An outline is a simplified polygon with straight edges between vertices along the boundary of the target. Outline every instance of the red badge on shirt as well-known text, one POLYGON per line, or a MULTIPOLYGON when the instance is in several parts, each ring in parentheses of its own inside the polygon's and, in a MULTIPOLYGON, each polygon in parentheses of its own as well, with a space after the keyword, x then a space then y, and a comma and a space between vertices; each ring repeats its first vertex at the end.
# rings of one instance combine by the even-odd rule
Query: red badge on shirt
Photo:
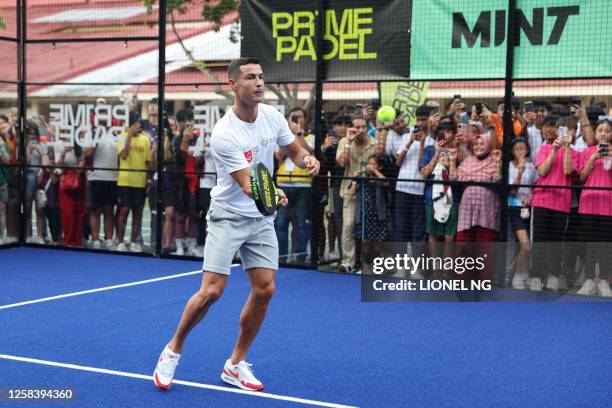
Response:
POLYGON ((253 155, 252 150, 251 150, 244 152, 244 155, 248 163, 251 163, 253 159, 253 155))

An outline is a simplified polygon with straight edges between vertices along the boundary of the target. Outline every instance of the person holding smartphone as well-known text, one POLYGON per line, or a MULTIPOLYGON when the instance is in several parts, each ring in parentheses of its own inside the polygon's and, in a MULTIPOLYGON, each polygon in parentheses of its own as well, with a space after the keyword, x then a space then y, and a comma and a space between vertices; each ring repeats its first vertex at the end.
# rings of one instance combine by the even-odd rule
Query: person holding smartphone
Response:
MULTIPOLYGON (((530 290, 535 291, 541 291, 544 285, 541 279, 546 279, 546 288, 553 291, 558 291, 560 287, 559 277, 562 266, 560 252, 560 248, 571 207, 571 188, 546 188, 536 187, 533 192, 532 204, 533 208, 533 266, 530 282, 530 290)), ((572 173, 579 168, 580 160, 580 154, 571 148, 570 134, 559 135, 558 116, 550 115, 542 121, 542 130, 546 143, 540 149, 536 157, 536 168, 539 174, 537 185, 548 186, 565 186, 570 187, 572 183, 572 173)))
POLYGON ((129 248, 130 252, 142 252, 142 246, 136 242, 142 221, 142 214, 146 197, 146 189, 148 185, 148 177, 147 172, 150 159, 150 139, 141 131, 140 115, 132 110, 129 114, 128 126, 125 133, 117 138, 117 150, 119 154, 119 169, 117 181, 118 188, 117 192, 118 196, 117 203, 119 210, 117 225, 117 251, 125 252, 129 250, 124 241, 128 213, 132 211, 132 224, 129 248))
POLYGON ((530 146, 532 157, 537 157, 538 154, 541 147, 545 142, 542 132, 544 118, 548 116, 552 107, 549 101, 545 100, 533 100, 524 107, 523 119, 527 122, 527 136, 530 146))
POLYGON ((343 199, 340 195, 340 188, 344 172, 344 168, 340 167, 336 162, 336 156, 339 144, 342 139, 346 137, 347 130, 351 125, 351 117, 348 115, 339 114, 332 119, 331 128, 326 137, 321 147, 324 169, 321 173, 330 175, 328 195, 329 196, 328 215, 328 240, 328 260, 334 260, 340 258, 342 222, 342 217, 343 199))
POLYGON ((26 158, 28 166, 25 173, 26 180, 25 209, 27 242, 39 244, 45 244, 43 234, 45 223, 44 211, 39 206, 36 192, 39 188, 37 181, 37 175, 42 165, 48 161, 47 150, 46 145, 40 141, 40 137, 38 124, 33 122, 28 121, 26 128, 26 158), (36 236, 32 236, 32 206, 35 205, 37 233, 36 236))
POLYGON ((586 247, 585 281, 577 294, 592 295, 598 294, 603 297, 612 297, 612 292, 609 281, 612 277, 612 260, 609 243, 612 239, 612 150, 610 146, 612 142, 612 118, 603 116, 597 123, 595 127, 595 138, 598 144, 586 148, 582 153, 580 177, 585 183, 585 187, 605 187, 605 190, 598 190, 584 189, 581 194, 580 199, 579 213, 584 216, 583 231, 590 241, 586 247), (599 263, 600 272, 598 281, 595 280, 595 263, 599 263))
MULTIPOLYGON (((450 252, 457 233, 457 222, 460 191, 458 187, 442 183, 435 183, 427 182, 424 189, 426 224, 426 231, 428 235, 429 250, 431 256, 450 256, 450 252), (442 251, 438 250, 442 247, 442 251)), ((460 158, 450 150, 456 150, 454 141, 457 131, 457 125, 452 117, 447 116, 441 119, 434 132, 436 140, 435 144, 425 147, 419 163, 419 170, 423 178, 436 181, 448 180, 453 169, 458 166, 460 158)))
POLYGON ((415 110, 416 124, 409 133, 405 133, 401 137, 402 143, 397 151, 395 164, 399 167, 398 181, 396 185, 396 198, 394 218, 395 242, 410 242, 412 247, 412 253, 417 254, 424 253, 427 236, 425 231, 426 225, 424 197, 425 183, 417 181, 401 181, 402 179, 409 180, 415 180, 424 179, 419 170, 419 162, 426 147, 435 145, 435 140, 430 136, 429 121, 430 108, 422 104, 415 110))

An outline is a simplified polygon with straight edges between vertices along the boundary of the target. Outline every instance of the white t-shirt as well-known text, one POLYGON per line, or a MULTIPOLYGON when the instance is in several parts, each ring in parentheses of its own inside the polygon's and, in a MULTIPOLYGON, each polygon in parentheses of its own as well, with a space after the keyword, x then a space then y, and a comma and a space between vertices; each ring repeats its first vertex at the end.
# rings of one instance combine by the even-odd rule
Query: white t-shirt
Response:
MULTIPOLYGON (((398 176, 399 179, 407 179, 422 180, 423 178, 419 170, 419 164, 420 142, 416 139, 411 145, 400 168, 398 176)), ((405 193, 417 195, 423 195, 424 193, 425 183, 421 182, 407 181, 398 181, 396 185, 396 190, 405 193)), ((397 157, 402 149, 406 146, 412 133, 407 133, 401 136, 401 142, 398 149, 392 156, 397 157)), ((425 147, 435 144, 434 138, 429 137, 425 137, 425 147)))
POLYGON ((278 110, 271 106, 259 103, 257 118, 253 123, 244 122, 235 115, 232 108, 217 122, 212 132, 211 141, 211 152, 217 171, 217 183, 211 191, 211 198, 212 202, 227 210, 249 217, 262 217, 261 213, 257 209, 254 201, 243 192, 240 186, 229 173, 250 167, 261 162, 273 173, 273 156, 276 145, 285 146, 293 142, 295 138, 289 128, 287 121, 278 110))
POLYGON ((96 149, 93 160, 94 170, 89 175, 88 179, 91 181, 117 181, 117 171, 109 170, 99 170, 96 168, 118 168, 118 154, 116 142, 109 137, 103 137, 100 141, 96 149))
MULTIPOLYGON (((385 149, 385 154, 391 156, 395 159, 402 147, 406 145, 408 138, 405 142, 403 135, 400 135, 393 130, 389 130, 387 135, 385 149)), ((406 133, 410 135, 410 132, 406 133)))
MULTIPOLYGON (((527 160, 525 162, 525 167, 520 184, 527 185, 534 185, 538 179, 539 175, 534 165, 531 161, 527 160)), ((519 187, 517 194, 510 193, 508 197, 508 205, 515 207, 521 207, 522 205, 521 197, 532 197, 532 187, 519 187)), ((508 183, 513 184, 518 174, 518 169, 514 162, 510 160, 508 171, 508 183)))
POLYGON ((207 174, 210 173, 215 173, 216 169, 214 161, 212 156, 210 144, 210 136, 206 134, 204 137, 198 137, 195 146, 194 157, 204 155, 204 173, 208 173, 203 175, 200 179, 199 187, 202 188, 211 189, 216 185, 217 177, 215 174, 207 174))
POLYGON ((542 134, 540 130, 535 126, 528 126, 528 140, 530 147, 530 157, 534 159, 536 158, 540 148, 544 143, 544 139, 542 134))

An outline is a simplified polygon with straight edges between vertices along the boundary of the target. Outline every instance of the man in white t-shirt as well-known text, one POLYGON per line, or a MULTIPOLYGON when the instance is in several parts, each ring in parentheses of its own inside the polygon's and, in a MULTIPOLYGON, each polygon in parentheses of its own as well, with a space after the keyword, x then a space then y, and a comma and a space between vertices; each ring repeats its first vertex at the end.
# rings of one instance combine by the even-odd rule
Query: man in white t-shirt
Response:
POLYGON ((108 136, 103 138, 91 148, 86 149, 85 153, 89 157, 93 157, 93 162, 94 170, 88 174, 88 181, 90 182, 91 206, 90 222, 92 235, 93 248, 99 249, 103 247, 100 238, 100 233, 101 215, 104 214, 104 228, 105 238, 104 245, 106 249, 112 249, 114 244, 113 239, 113 234, 115 225, 114 218, 114 214, 117 198, 117 170, 108 170, 118 168, 118 153, 116 143, 112 137, 108 136))
MULTIPOLYGON (((208 229, 204 252, 204 273, 200 289, 188 301, 174 336, 162 352, 154 373, 154 382, 157 388, 169 389, 188 333, 203 319, 211 305, 221 296, 229 277, 231 262, 236 251, 240 250, 243 266, 249 276, 251 292, 240 316, 240 331, 231 356, 226 362, 220 377, 225 382, 245 390, 258 391, 263 389, 263 384, 255 377, 250 364, 245 361, 248 350, 263 322, 268 305, 275 289, 274 277, 278 266, 278 243, 274 228, 274 216, 265 217, 257 210, 252 194, 250 179, 250 167, 261 162, 272 172, 274 151, 277 144, 286 150, 288 155, 299 168, 309 168, 308 176, 317 176, 321 164, 303 148, 292 133, 284 117, 273 107, 263 104, 264 89, 263 72, 258 60, 253 58, 240 58, 231 62, 228 69, 228 83, 234 93, 234 105, 214 127, 211 138, 211 152, 217 171, 217 183, 212 190, 210 208, 207 215, 208 229)), ((280 205, 288 205, 286 195, 279 189, 280 205)))
POLYGON ((398 179, 412 181, 398 181, 396 187, 396 202, 394 220, 395 238, 396 242, 410 242, 413 246, 413 255, 418 256, 425 251, 426 231, 425 233, 426 221, 425 217, 424 192, 425 186, 424 179, 419 170, 419 164, 425 147, 435 144, 433 137, 428 137, 430 132, 429 125, 429 117, 430 109, 426 106, 420 106, 415 110, 416 126, 412 128, 410 133, 406 133, 401 136, 401 142, 396 151, 396 165, 400 167, 398 179))

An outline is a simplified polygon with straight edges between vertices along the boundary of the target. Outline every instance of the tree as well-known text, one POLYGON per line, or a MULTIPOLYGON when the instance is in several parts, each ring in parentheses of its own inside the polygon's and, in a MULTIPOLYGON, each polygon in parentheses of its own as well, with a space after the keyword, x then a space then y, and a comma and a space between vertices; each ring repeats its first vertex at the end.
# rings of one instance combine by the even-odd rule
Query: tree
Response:
POLYGON ((6 27, 6 25, 3 17, 0 16, 0 29, 5 29, 6 27))
MULTIPOLYGON (((199 3, 197 0, 166 0, 166 9, 169 23, 173 34, 187 57, 196 69, 197 69, 207 78, 216 83, 221 82, 218 76, 209 70, 203 61, 198 61, 194 56, 191 50, 186 47, 176 27, 176 14, 185 14, 187 6, 199 3)), ((201 15, 205 21, 212 22, 215 32, 219 30, 225 17, 229 14, 235 12, 239 13, 240 0, 203 0, 201 15)), ((312 108, 314 101, 314 86, 313 86, 305 103, 300 103, 298 98, 299 84, 288 85, 284 84, 278 86, 270 84, 266 84, 266 88, 276 95, 280 103, 290 107, 295 106, 300 106, 308 111, 312 108)), ((238 29, 239 15, 238 15, 230 32, 230 41, 237 42, 240 34, 238 29)), ((221 85, 217 85, 215 92, 225 97, 229 100, 233 98, 232 94, 222 89, 221 85)), ((147 13, 152 14, 155 0, 142 0, 143 4, 147 7, 147 13)))

